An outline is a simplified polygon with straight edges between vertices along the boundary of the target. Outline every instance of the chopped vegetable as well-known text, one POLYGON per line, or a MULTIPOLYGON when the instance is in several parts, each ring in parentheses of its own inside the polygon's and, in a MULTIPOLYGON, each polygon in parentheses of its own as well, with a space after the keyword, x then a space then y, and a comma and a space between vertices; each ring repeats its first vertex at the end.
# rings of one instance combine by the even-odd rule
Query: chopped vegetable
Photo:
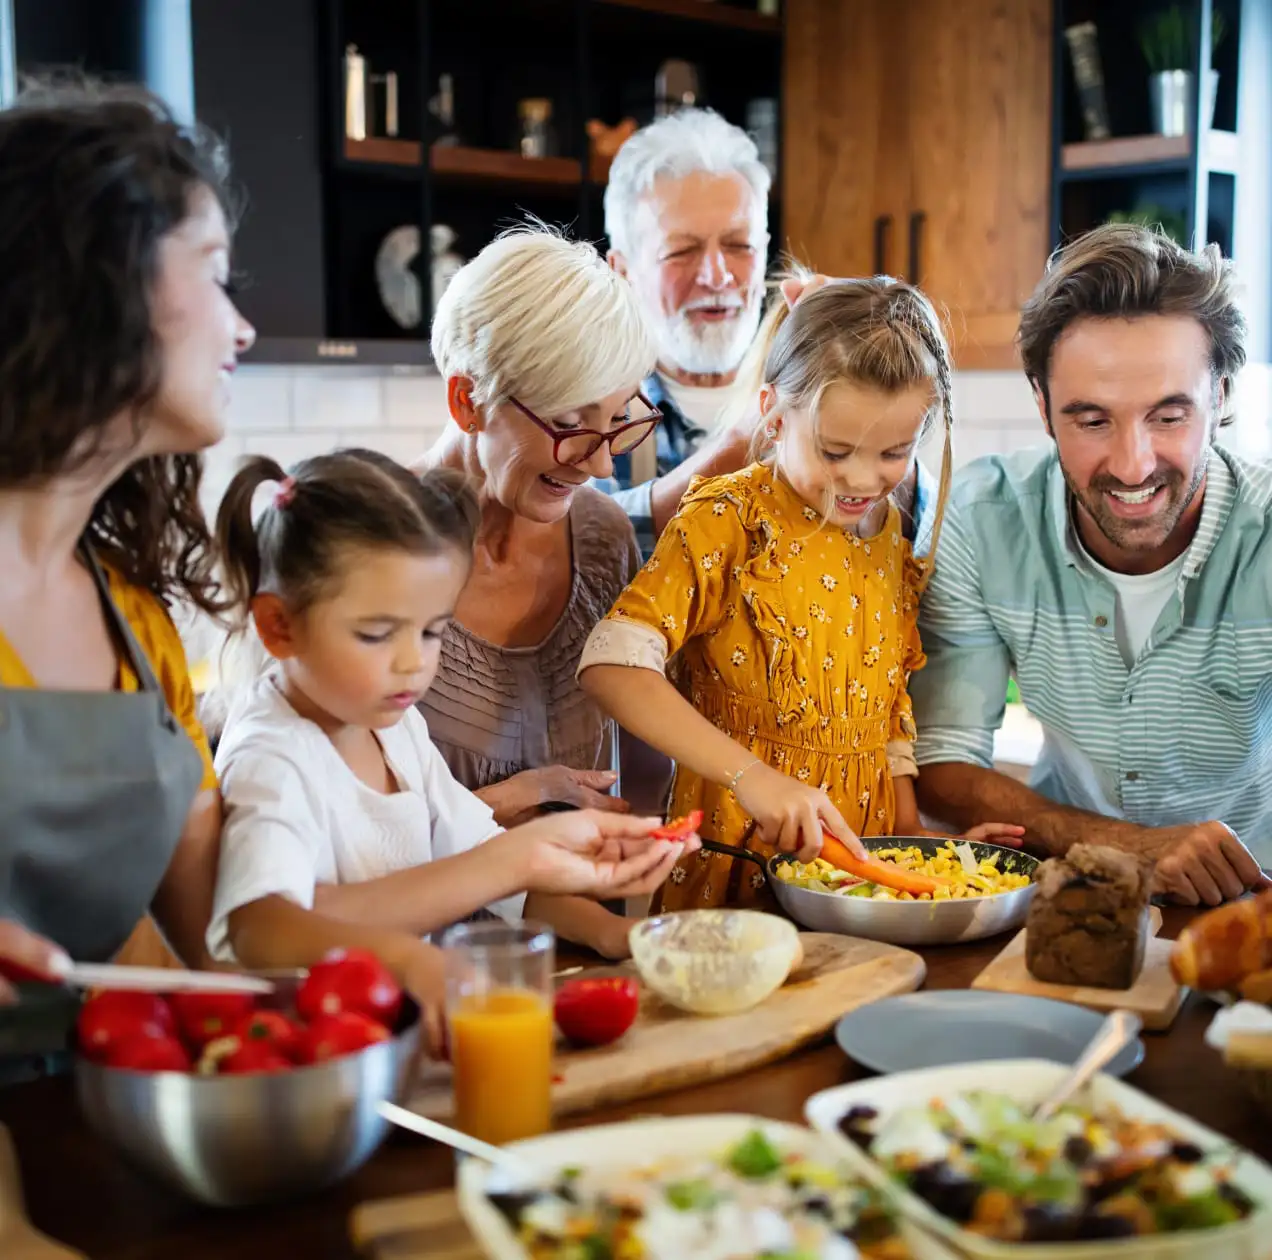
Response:
POLYGON ((730 1152, 728 1162, 730 1168, 741 1176, 756 1179, 769 1176, 781 1169, 782 1163, 780 1154, 759 1129, 753 1131, 730 1152))

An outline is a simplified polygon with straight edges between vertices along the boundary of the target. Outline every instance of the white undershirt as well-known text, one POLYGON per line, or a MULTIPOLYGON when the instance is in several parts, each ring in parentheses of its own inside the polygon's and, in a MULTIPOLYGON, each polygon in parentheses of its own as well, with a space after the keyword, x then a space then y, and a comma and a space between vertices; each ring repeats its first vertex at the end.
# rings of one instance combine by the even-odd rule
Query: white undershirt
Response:
MULTIPOLYGON (((226 925, 231 911, 270 895, 281 895, 312 909, 316 885, 364 882, 474 848, 501 831, 488 807, 454 778, 430 738, 424 717, 412 707, 396 726, 376 732, 389 769, 402 790, 391 794, 376 792, 356 777, 319 726, 299 715, 282 695, 273 672, 265 674, 236 699, 226 720, 215 763, 226 808, 214 908, 206 941, 214 957, 233 962, 226 925)), ((490 909, 509 921, 521 917, 524 893, 493 904, 490 909)))
POLYGON ((694 425, 705 433, 711 434, 730 419, 729 409, 740 392, 735 384, 705 387, 683 384, 659 373, 663 387, 680 412, 694 425))
POLYGON ((1113 571, 1096 561, 1079 541, 1083 554, 1091 566, 1113 586, 1116 593, 1115 635, 1117 643, 1128 669, 1132 667, 1148 641, 1162 611, 1177 588, 1179 576, 1187 558, 1187 550, 1160 570, 1145 574, 1126 574, 1113 571))

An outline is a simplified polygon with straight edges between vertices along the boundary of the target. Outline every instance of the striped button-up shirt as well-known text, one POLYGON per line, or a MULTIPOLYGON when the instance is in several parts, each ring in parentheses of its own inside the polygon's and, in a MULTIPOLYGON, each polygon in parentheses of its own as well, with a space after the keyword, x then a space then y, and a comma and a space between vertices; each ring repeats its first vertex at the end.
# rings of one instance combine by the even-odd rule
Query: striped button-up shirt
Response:
POLYGON ((1155 827, 1218 818, 1231 826, 1266 868, 1272 858, 1272 468, 1243 461, 1216 447, 1211 451, 1201 516, 1174 589, 1137 658, 1128 667, 1116 637, 1116 591, 1088 560, 1074 533, 1069 496, 1053 447, 976 460, 956 477, 932 580, 920 608, 920 628, 928 663, 910 682, 919 734, 917 763, 963 762, 990 768, 994 733, 1003 718, 1008 678, 1015 674, 1023 702, 1044 728, 1044 749, 1031 781, 1036 790, 1057 802, 1155 827))

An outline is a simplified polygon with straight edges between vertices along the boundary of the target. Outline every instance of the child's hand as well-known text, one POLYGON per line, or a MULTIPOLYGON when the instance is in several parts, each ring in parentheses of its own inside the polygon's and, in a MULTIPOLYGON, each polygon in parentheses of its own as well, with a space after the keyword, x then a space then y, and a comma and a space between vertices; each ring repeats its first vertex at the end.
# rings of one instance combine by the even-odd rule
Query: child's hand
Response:
POLYGON ((612 914, 592 947, 602 956, 609 961, 623 961, 631 956, 629 938, 630 930, 640 922, 639 918, 612 914))
POLYGON ((735 791, 739 804, 755 819, 760 839, 786 853, 795 854, 800 861, 812 861, 821 852, 823 828, 837 838, 857 857, 866 858, 864 847, 823 790, 810 787, 762 763, 757 763, 748 769, 739 781, 735 791))
POLYGON ((444 956, 438 947, 419 941, 410 951, 401 969, 401 979, 405 988, 420 1006, 423 1037, 428 1055, 435 1060, 447 1060, 449 1056, 446 1033, 445 1010, 445 979, 444 956))
POLYGON ((969 841, 995 844, 1006 847, 1019 848, 1022 844, 1026 828, 1019 825, 992 822, 978 825, 967 831, 962 838, 969 841))
POLYGON ((649 834, 663 824, 656 818, 640 818, 588 810, 552 814, 504 834, 503 843, 517 845, 516 859, 527 864, 525 887, 531 891, 610 898, 643 895, 661 886, 680 857, 700 848, 696 835, 682 841, 652 840, 649 834))

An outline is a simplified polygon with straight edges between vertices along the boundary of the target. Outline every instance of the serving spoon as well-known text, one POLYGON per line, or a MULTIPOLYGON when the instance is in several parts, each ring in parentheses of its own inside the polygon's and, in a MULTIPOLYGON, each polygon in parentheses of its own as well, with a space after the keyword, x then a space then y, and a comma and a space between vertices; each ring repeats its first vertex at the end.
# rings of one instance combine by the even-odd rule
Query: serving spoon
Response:
POLYGON ((1129 1010, 1115 1010, 1106 1017, 1070 1071, 1046 1097, 1033 1109, 1032 1118, 1039 1121, 1048 1119, 1141 1032, 1142 1018, 1129 1010))

